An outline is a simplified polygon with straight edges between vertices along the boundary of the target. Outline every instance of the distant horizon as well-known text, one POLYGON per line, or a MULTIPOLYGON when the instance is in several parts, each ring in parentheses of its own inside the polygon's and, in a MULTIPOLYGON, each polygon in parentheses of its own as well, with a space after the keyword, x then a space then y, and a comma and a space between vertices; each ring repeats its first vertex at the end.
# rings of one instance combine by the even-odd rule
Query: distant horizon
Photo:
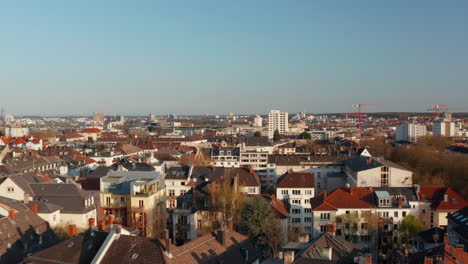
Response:
MULTIPOLYGON (((117 114, 110 114, 102 113, 105 117, 112 116, 137 117, 146 117, 150 114, 152 114, 158 117, 163 117, 169 115, 175 114, 177 116, 189 117, 194 116, 226 116, 230 113, 226 113, 196 114, 179 114, 175 113, 159 114, 154 113, 141 114, 125 114, 121 113, 117 114)), ((93 113, 88 114, 80 114, 62 115, 58 114, 54 115, 38 115, 30 114, 14 116, 16 118, 26 118, 30 117, 47 118, 55 118, 53 117, 62 118, 66 118, 93 117, 93 113)), ((363 114, 423 114, 430 116, 434 112, 420 112, 414 111, 396 112, 394 111, 386 112, 363 112, 363 114)), ((306 112, 305 114, 310 115, 332 115, 337 114, 356 113, 358 112, 332 112, 314 113, 310 113, 306 112)), ((249 114, 245 113, 234 113, 235 116, 256 116, 254 115, 267 116, 269 113, 253 113, 249 114)), ((450 112, 453 114, 468 114, 468 110, 467 112, 459 111, 461 112, 450 112)), ((302 112, 288 112, 289 116, 290 115, 298 114, 302 112)), ((353 118, 352 116, 348 118, 353 118)))

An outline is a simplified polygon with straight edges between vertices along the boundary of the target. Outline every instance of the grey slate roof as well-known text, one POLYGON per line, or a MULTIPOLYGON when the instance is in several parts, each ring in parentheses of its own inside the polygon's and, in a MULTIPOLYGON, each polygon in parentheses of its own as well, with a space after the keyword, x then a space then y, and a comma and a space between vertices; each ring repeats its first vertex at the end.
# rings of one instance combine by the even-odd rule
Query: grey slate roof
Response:
POLYGON ((397 164, 387 160, 366 157, 361 156, 350 159, 344 161, 345 166, 351 169, 352 171, 357 172, 363 171, 384 166, 396 168, 408 171, 407 169, 397 164))

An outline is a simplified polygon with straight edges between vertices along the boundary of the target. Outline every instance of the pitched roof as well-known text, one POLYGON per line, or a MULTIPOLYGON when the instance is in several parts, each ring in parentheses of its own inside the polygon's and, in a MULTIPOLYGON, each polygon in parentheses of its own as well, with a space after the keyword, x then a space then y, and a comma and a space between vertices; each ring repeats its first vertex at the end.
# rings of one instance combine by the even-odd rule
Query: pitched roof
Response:
POLYGON ((136 236, 120 235, 119 238, 114 240, 100 263, 103 264, 111 264, 120 263, 124 264, 129 263, 149 264, 158 263, 162 264, 167 263, 163 254, 162 246, 159 241, 150 239, 144 237, 136 236))
POLYGON ((348 188, 339 188, 335 190, 329 195, 325 192, 322 194, 311 199, 311 206, 314 211, 334 211, 341 208, 374 208, 376 207, 373 202, 373 189, 366 187, 352 187, 348 188))
POLYGON ((70 238, 45 250, 39 252, 26 258, 26 260, 34 263, 49 264, 63 263, 84 264, 91 263, 96 254, 104 242, 108 233, 104 232, 86 231, 70 238))
POLYGON ((421 186, 418 195, 421 201, 427 201, 431 202, 431 207, 435 210, 449 210, 449 211, 461 209, 468 205, 468 202, 459 194, 452 189, 447 187, 441 186, 421 186), (446 194, 448 200, 444 200, 446 194))
POLYGON ((290 171, 281 176, 278 180, 277 188, 315 188, 315 176, 313 172, 296 172, 290 171))
POLYGON ((358 172, 384 166, 396 168, 408 171, 407 169, 397 164, 387 160, 379 159, 371 157, 360 156, 358 157, 352 158, 344 161, 345 166, 355 172, 358 172))
POLYGON ((332 263, 336 262, 345 263, 354 263, 354 257, 355 257, 363 253, 363 248, 360 246, 350 242, 338 237, 333 236, 328 233, 324 233, 313 241, 310 244, 307 248, 298 253, 298 260, 293 263, 311 263, 309 262, 301 262, 300 259, 308 259, 327 260, 327 256, 325 256, 325 252, 326 248, 332 248, 332 263))
POLYGON ((68 183, 49 183, 45 184, 30 184, 30 186, 33 191, 35 195, 36 200, 44 200, 51 203, 59 206, 63 208, 62 211, 64 213, 81 213, 88 212, 95 209, 94 205, 86 207, 84 201, 84 199, 91 197, 91 194, 81 189, 74 184, 68 183))
POLYGON ((96 128, 86 128, 82 130, 78 133, 100 133, 101 131, 100 129, 96 128))
POLYGON ((169 263, 183 263, 187 264, 194 263, 222 263, 227 264, 250 263, 259 258, 258 252, 249 238, 233 230, 225 229, 225 244, 221 244, 217 239, 216 232, 211 232, 187 243, 178 247, 174 247, 171 251, 173 258, 170 259, 169 263), (243 252, 248 252, 247 254, 243 252))

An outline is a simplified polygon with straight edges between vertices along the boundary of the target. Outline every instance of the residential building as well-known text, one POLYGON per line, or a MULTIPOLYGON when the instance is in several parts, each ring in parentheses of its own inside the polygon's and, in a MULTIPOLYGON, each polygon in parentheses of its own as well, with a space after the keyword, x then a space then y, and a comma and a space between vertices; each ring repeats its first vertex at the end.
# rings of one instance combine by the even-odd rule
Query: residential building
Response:
POLYGON ((5 131, 4 136, 7 137, 23 137, 28 136, 29 132, 29 128, 20 126, 8 126, 10 127, 5 127, 5 131))
POLYGON ((449 213, 453 213, 467 206, 468 202, 459 194, 450 188, 442 186, 416 186, 420 202, 420 212, 418 212, 421 221, 425 227, 430 228, 434 227, 445 226, 448 224, 447 217, 449 213))
POLYGON ((312 211, 310 201, 315 195, 315 175, 311 172, 307 173, 290 171, 280 177, 276 186, 276 195, 279 200, 282 200, 289 204, 289 228, 295 228, 308 233, 312 233, 312 219, 311 215, 312 211))
POLYGON ((418 138, 427 135, 426 125, 416 124, 402 124, 404 125, 400 125, 396 126, 396 140, 398 141, 417 142, 418 138))
POLYGON ((57 238, 47 222, 33 212, 25 205, 20 201, 4 197, 0 197, 0 263, 22 263, 24 257, 47 248, 58 242, 57 238))
POLYGON ((455 212, 450 214, 447 216, 448 222, 447 230, 448 236, 448 244, 453 245, 463 245, 466 253, 468 250, 468 206, 465 207, 455 212))
POLYGON ((363 156, 359 156, 344 161, 344 171, 347 176, 347 182, 350 186, 361 187, 408 187, 412 186, 412 172, 397 164, 383 159, 363 156))
POLYGON ((97 128, 85 128, 78 132, 78 134, 79 134, 86 140, 92 139, 94 141, 92 142, 97 141, 101 134, 101 130, 97 128))
POLYGON ((288 119, 288 113, 286 112, 282 112, 279 110, 271 110, 268 116, 268 122, 269 120, 268 127, 268 136, 271 140, 272 139, 275 131, 277 131, 281 134, 284 134, 289 131, 288 126, 289 126, 288 119))
POLYGON ((29 186, 34 194, 34 198, 31 202, 40 206, 40 209, 43 205, 47 206, 41 214, 44 216, 44 219, 48 219, 52 218, 54 222, 60 221, 60 225, 67 226, 71 224, 75 225, 79 229, 86 229, 89 225, 89 219, 96 219, 96 207, 94 199, 91 193, 81 189, 79 185, 72 183, 31 183, 29 186), (57 208, 61 208, 59 219, 57 217, 57 208), (45 201, 48 204, 44 204, 45 201))
POLYGON ((126 227, 132 227, 140 230, 140 235, 150 237, 162 237, 162 232, 166 226, 166 193, 164 181, 160 173, 153 171, 110 171, 106 176, 100 178, 100 203, 101 207, 100 218, 104 219, 112 215, 114 223, 120 224, 126 227))
POLYGON ((238 147, 213 147, 211 151, 211 159, 214 166, 219 167, 240 167, 240 148, 238 147))
POLYGON ((263 126, 262 121, 263 121, 262 117, 257 114, 254 119, 253 122, 253 126, 256 127, 261 127, 263 126))
POLYGON ((252 241, 247 237, 230 229, 224 228, 216 230, 180 246, 173 245, 169 240, 167 229, 163 239, 151 239, 139 236, 125 235, 121 226, 113 226, 109 233, 100 230, 90 229, 84 232, 77 234, 72 233, 69 239, 47 249, 26 257, 27 263, 41 263, 45 264, 64 263, 92 263, 107 264, 120 263, 124 264, 141 263, 175 264, 182 263, 192 264, 207 263, 246 264, 258 264, 260 256, 252 241))
POLYGON ((191 188, 189 183, 193 168, 189 166, 181 166, 179 167, 172 167, 168 169, 164 178, 166 186, 166 208, 173 209, 177 207, 177 198, 182 195, 188 192, 191 188))

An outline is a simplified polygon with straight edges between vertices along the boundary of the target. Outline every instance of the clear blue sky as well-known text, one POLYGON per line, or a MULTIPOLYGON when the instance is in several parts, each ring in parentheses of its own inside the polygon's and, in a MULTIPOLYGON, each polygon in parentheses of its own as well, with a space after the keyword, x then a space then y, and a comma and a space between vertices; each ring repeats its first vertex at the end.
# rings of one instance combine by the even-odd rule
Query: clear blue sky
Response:
POLYGON ((3 1, 0 5, 0 104, 14 114, 84 114, 96 111, 131 114, 164 113, 194 114, 217 113, 264 113, 274 108, 292 112, 352 112, 351 103, 380 103, 385 105, 367 109, 371 111, 423 111, 431 104, 445 104, 466 108, 468 96, 468 0, 443 1, 415 0, 368 1, 262 0, 120 1, 95 1, 31 0, 27 1, 3 1))

